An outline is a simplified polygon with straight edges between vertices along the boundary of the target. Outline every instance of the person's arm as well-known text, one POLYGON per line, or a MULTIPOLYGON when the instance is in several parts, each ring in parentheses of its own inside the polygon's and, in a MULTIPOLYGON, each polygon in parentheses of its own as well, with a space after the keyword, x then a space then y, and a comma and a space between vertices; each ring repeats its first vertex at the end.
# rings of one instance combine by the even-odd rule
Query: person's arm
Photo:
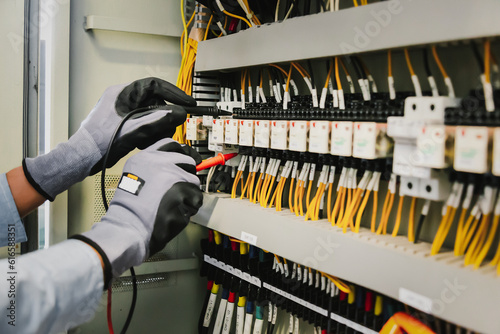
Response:
MULTIPOLYGON (((25 230, 18 212, 15 201, 13 197, 5 174, 0 174, 0 243, 0 247, 6 246, 8 245, 13 246, 17 243, 27 241, 25 230)), ((21 190, 21 187, 17 187, 18 190, 21 190)))
POLYGON ((6 175, 7 181, 9 185, 11 193, 17 208, 20 217, 22 218, 42 204, 46 199, 36 191, 36 190, 28 181, 25 175, 22 167, 21 166, 9 171, 6 175))
POLYGON ((0 282, 0 310, 0 333, 59 333, 91 320, 100 303, 104 285, 103 280, 103 271, 100 257, 93 248, 78 240, 68 240, 44 250, 38 251, 17 257, 14 261, 6 259, 0 261, 0 271, 2 275, 0 282))

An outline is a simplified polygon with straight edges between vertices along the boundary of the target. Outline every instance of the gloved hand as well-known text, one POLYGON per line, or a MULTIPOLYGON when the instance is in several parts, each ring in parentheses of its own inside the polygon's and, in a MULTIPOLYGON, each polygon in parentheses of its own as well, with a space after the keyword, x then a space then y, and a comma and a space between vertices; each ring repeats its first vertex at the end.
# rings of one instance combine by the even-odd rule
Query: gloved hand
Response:
POLYGON ((120 85, 109 87, 104 93, 92 111, 82 123, 78 131, 65 143, 60 144, 49 153, 35 158, 28 158, 23 161, 24 172, 31 185, 43 196, 52 201, 56 195, 67 189, 72 185, 101 170, 104 156, 114 132, 125 115, 138 108, 158 106, 162 107, 139 114, 126 121, 112 146, 108 160, 107 167, 111 166, 135 148, 143 149, 163 138, 170 137, 175 133, 175 128, 183 123, 186 118, 186 112, 181 106, 166 106, 166 101, 183 106, 196 106, 195 100, 170 83, 157 78, 147 78, 135 81, 128 85, 120 85))
POLYGON ((197 177, 195 164, 201 162, 201 157, 187 145, 183 147, 171 139, 163 139, 147 149, 136 154, 127 161, 124 167, 122 177, 106 214, 99 223, 94 224, 90 231, 71 237, 88 243, 99 252, 105 264, 105 287, 112 277, 117 277, 130 267, 138 265, 165 247, 166 243, 176 236, 188 224, 190 217, 196 213, 202 204, 203 196, 199 187, 200 183, 197 177))

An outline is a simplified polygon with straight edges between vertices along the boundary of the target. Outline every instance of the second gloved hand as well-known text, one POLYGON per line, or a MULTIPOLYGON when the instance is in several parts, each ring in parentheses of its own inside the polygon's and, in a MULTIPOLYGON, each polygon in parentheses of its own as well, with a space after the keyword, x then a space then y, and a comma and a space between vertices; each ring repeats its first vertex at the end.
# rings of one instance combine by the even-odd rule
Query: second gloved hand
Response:
POLYGON ((171 139, 165 139, 131 157, 126 163, 114 197, 105 216, 87 232, 73 237, 87 243, 95 248, 101 255, 105 263, 105 278, 108 282, 111 276, 116 277, 129 268, 140 264, 149 257, 159 251, 188 224, 190 217, 196 213, 202 204, 203 196, 199 187, 200 183, 196 173, 196 164, 202 160, 197 153, 192 154, 192 149, 187 146, 183 147, 171 139), (112 268, 112 274, 106 272, 112 268))
POLYGON ((92 111, 82 123, 80 128, 67 142, 60 144, 50 152, 35 158, 28 158, 23 161, 23 167, 25 175, 29 182, 41 195, 50 200, 72 185, 101 170, 103 166, 103 158, 107 150, 112 136, 122 120, 131 112, 138 109, 144 110, 126 121, 117 136, 111 148, 106 167, 110 167, 135 148, 143 149, 163 138, 170 137, 175 133, 175 129, 186 120, 186 112, 181 106, 196 106, 195 100, 170 83, 157 78, 146 78, 135 81, 130 84, 118 85, 110 87, 106 90, 92 111), (167 106, 165 101, 177 104, 167 106), (154 110, 150 108, 160 106, 154 110))

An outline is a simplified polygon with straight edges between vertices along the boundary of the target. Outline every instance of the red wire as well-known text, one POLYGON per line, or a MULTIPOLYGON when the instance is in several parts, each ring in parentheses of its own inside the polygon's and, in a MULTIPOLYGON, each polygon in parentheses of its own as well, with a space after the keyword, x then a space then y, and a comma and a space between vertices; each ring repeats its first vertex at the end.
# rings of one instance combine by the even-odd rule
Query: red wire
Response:
POLYGON ((107 290, 108 295, 107 300, 107 315, 108 329, 110 334, 114 334, 111 312, 112 298, 111 283, 107 290))

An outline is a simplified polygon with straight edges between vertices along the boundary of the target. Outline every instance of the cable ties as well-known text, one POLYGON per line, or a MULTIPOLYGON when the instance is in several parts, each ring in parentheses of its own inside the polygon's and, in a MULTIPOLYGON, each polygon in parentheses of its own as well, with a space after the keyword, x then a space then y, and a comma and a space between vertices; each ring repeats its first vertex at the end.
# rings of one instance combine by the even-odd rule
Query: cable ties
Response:
POLYGON ((300 265, 298 265, 297 268, 297 279, 300 283, 302 280, 302 271, 300 265))
POLYGON ((288 102, 291 101, 290 95, 288 91, 285 91, 284 95, 283 104, 283 109, 286 110, 288 109, 288 102))
POLYGON ((220 88, 220 92, 221 102, 225 102, 225 88, 221 86, 220 88))
POLYGON ((238 97, 237 90, 235 89, 233 89, 233 102, 238 102, 238 97))
POLYGON ((273 85, 274 86, 272 79, 269 79, 269 83, 270 95, 272 98, 274 95, 273 85))
POLYGON ((320 173, 320 175, 318 179, 317 186, 319 189, 320 184, 324 184, 327 182, 325 182, 328 176, 328 167, 327 165, 323 165, 322 169, 320 173))
POLYGON ((291 279, 294 280, 297 274, 297 265, 298 264, 294 263, 293 262, 292 269, 291 279))
POLYGON ((313 276, 312 271, 308 271, 308 284, 309 286, 313 286, 314 282, 314 280, 313 276))
POLYGON ((288 179, 291 173, 293 166, 293 162, 291 161, 286 161, 290 164, 289 165, 286 172, 284 177, 287 179, 288 179))
POLYGON ((316 271, 315 280, 315 287, 316 289, 320 287, 320 276, 319 271, 316 271))
POLYGON ((251 155, 249 158, 249 173, 252 172, 252 171, 254 167, 254 163, 253 158, 251 155))
POLYGON ((312 84, 310 78, 309 78, 305 76, 303 78, 305 82, 308 87, 309 90, 311 94, 313 93, 313 89, 312 84))

